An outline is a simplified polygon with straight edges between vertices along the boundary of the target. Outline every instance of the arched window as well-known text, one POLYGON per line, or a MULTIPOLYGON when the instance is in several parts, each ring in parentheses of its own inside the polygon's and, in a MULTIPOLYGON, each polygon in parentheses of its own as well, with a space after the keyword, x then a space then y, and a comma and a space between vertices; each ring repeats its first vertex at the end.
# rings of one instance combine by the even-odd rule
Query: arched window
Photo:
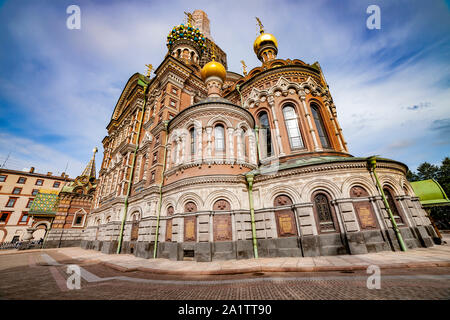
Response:
POLYGON ((186 213, 192 212, 196 212, 197 211, 197 207, 195 203, 191 201, 185 204, 184 211, 186 213))
POLYGON ((133 215, 132 222, 131 239, 129 240, 134 241, 138 240, 139 226, 139 214, 137 213, 133 215))
POLYGON ((324 126, 323 120, 320 114, 319 107, 314 103, 311 104, 311 109, 312 113, 321 143, 323 148, 330 148, 330 144, 329 139, 327 135, 326 130, 324 126))
MULTIPOLYGON (((213 233, 214 241, 232 241, 232 223, 230 214, 214 214, 213 219, 213 233)), ((230 203, 227 200, 221 199, 215 202, 213 206, 213 211, 230 211, 231 209, 230 203)))
POLYGON ((174 210, 173 206, 169 206, 167 209, 167 216, 170 216, 174 214, 174 210))
POLYGON ((248 156, 247 144, 246 137, 246 132, 245 128, 241 128, 241 141, 243 150, 243 154, 244 158, 247 158, 248 156))
POLYGON ((143 179, 144 175, 146 160, 147 159, 146 154, 144 154, 141 159, 141 165, 139 175, 139 181, 141 181, 143 179))
POLYGON ((196 150, 195 130, 195 129, 193 126, 189 131, 190 133, 190 147, 191 157, 193 158, 195 154, 196 150))
POLYGON ((314 195, 314 208, 319 224, 319 229, 320 233, 334 232, 338 231, 333 211, 328 198, 326 194, 320 192, 314 195))
POLYGON ((231 210, 231 207, 228 201, 221 199, 222 200, 218 200, 214 203, 213 208, 214 211, 227 211, 231 210))
POLYGON ((223 125, 218 124, 218 125, 215 126, 214 132, 215 146, 215 150, 218 151, 225 151, 225 138, 224 129, 223 125))
POLYGON ((269 123, 269 119, 267 113, 263 111, 259 114, 260 132, 260 143, 261 149, 260 147, 261 156, 262 158, 269 157, 272 155, 273 151, 272 147, 271 134, 269 123))
POLYGON ((403 226, 405 223, 402 216, 399 212, 396 203, 395 199, 393 198, 393 194, 389 187, 384 187, 383 190, 385 196, 390 208, 396 222, 398 226, 403 226))
POLYGON ((290 145, 292 149, 303 148, 304 146, 300 131, 299 129, 297 117, 294 107, 290 105, 288 105, 283 108, 283 114, 284 116, 286 129, 288 134, 290 145))

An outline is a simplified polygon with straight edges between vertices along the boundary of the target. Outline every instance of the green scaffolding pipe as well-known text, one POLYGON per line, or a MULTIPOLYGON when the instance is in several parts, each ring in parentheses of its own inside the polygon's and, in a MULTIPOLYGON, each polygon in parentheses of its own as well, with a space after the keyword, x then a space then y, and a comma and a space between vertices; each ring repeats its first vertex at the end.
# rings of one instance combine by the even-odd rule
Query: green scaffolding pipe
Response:
POLYGON ((158 240, 159 236, 159 232, 160 216, 162 204, 162 188, 164 180, 164 173, 166 166, 167 147, 168 141, 168 121, 164 121, 164 129, 166 132, 166 136, 164 148, 163 168, 161 174, 161 181, 159 187, 159 201, 158 208, 157 221, 155 239, 153 258, 156 259, 157 254, 158 240))
POLYGON ((257 260, 258 256, 258 251, 256 233, 255 219, 254 212, 253 194, 252 190, 253 186, 254 176, 253 174, 248 174, 247 173, 246 178, 248 184, 248 188, 249 200, 251 217, 252 235, 253 248, 254 254, 254 256, 257 260))
POLYGON ((386 209, 388 213, 399 243, 402 251, 407 251, 406 247, 399 229, 397 225, 386 197, 375 170, 376 166, 376 157, 371 157, 367 159, 368 166, 371 173, 372 172, 375 178, 377 186, 380 192, 386 209))
POLYGON ((140 117, 138 130, 137 134, 136 145, 133 156, 132 163, 130 171, 130 175, 128 183, 127 192, 124 202, 124 212, 122 220, 121 225, 117 250, 117 254, 120 254, 122 246, 124 229, 125 224, 127 215, 128 203, 128 199, 131 191, 132 179, 133 179, 135 163, 139 146, 139 142, 142 125, 144 113, 145 113, 145 108, 147 100, 146 97, 147 84, 143 84, 144 102, 141 117, 140 117))

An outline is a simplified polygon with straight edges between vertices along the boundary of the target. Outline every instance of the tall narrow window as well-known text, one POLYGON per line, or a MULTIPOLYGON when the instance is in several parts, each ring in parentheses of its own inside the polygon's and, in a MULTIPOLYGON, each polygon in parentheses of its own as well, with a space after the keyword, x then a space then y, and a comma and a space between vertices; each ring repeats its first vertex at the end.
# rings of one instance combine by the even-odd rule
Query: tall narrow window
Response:
POLYGON ((291 148, 294 149, 298 148, 302 148, 304 147, 303 143, 298 124, 297 116, 295 112, 295 110, 292 106, 288 105, 283 108, 283 113, 285 121, 286 130, 287 130, 291 148))
POLYGON ((397 225, 401 226, 405 224, 402 217, 399 212, 396 204, 391 192, 389 188, 383 188, 384 193, 387 201, 391 210, 397 225))
POLYGON ((268 116, 266 112, 259 113, 260 133, 261 156, 263 158, 271 156, 273 152, 272 146, 271 135, 268 116))
POLYGON ((139 232, 139 215, 137 214, 135 214, 132 219, 132 223, 131 238, 131 239, 129 240, 134 241, 138 240, 139 232))
POLYGON ((196 150, 195 130, 195 129, 193 126, 189 131, 190 133, 190 147, 191 157, 194 157, 196 150))
POLYGON ((144 154, 141 159, 141 165, 139 175, 139 181, 141 181, 143 179, 145 170, 146 161, 147 159, 146 154, 144 154))
POLYGON ((247 146, 246 135, 246 131, 243 127, 241 130, 241 141, 243 150, 243 154, 244 158, 247 158, 248 156, 247 146))
POLYGON ((324 125, 323 120, 321 116, 319 111, 319 107, 315 104, 311 104, 311 109, 312 113, 318 133, 319 137, 320 140, 323 148, 329 148, 330 146, 329 138, 328 138, 324 125))
POLYGON ((319 223, 319 229, 321 233, 329 232, 333 232, 337 231, 331 207, 327 196, 323 193, 319 193, 314 196, 314 208, 316 212, 319 223))
POLYGON ((225 144, 224 127, 221 125, 216 125, 215 128, 214 132, 215 144, 215 150, 218 151, 224 151, 225 149, 225 144))

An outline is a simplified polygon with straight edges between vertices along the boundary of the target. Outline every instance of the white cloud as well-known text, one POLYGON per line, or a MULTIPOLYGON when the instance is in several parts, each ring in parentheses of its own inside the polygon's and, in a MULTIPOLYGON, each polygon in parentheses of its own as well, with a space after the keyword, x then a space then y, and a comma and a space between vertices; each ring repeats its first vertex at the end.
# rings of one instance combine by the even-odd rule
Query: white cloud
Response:
MULTIPOLYGON (((322 66, 337 108, 339 120, 351 152, 356 155, 368 155, 378 152, 389 158, 393 149, 388 147, 399 141, 421 141, 433 132, 429 129, 435 119, 449 118, 449 88, 442 85, 450 72, 450 68, 441 55, 435 58, 449 38, 440 36, 440 30, 450 26, 445 20, 447 13, 439 8, 440 4, 422 4, 418 1, 413 3, 418 12, 398 11, 400 5, 382 1, 382 30, 368 38, 365 29, 366 8, 369 2, 348 2, 234 1, 150 2, 137 1, 100 3, 80 1, 82 16, 82 30, 69 30, 65 28, 66 9, 52 3, 26 3, 18 8, 8 3, 4 5, 1 23, 12 40, 8 45, 20 59, 6 69, 10 76, 0 76, 0 95, 14 103, 16 112, 23 115, 22 131, 4 134, 1 142, 14 141, 26 148, 14 156, 20 168, 38 163, 50 171, 62 170, 68 160, 74 163, 73 170, 82 170, 94 145, 99 147, 116 102, 128 78, 137 71, 143 73, 147 62, 157 66, 166 55, 165 38, 172 26, 183 21, 183 11, 205 10, 210 18, 212 36, 227 54, 229 70, 241 72, 240 60, 245 60, 249 68, 261 65, 251 49, 258 32, 254 16, 261 17, 267 32, 274 33, 279 40, 279 58, 297 58, 311 64, 318 59, 322 66), (420 39, 419 33, 437 41, 409 54, 408 50, 420 39), (59 135, 64 138, 62 142, 48 142, 39 139, 34 130, 44 135, 59 135), (382 58, 384 51, 407 56, 402 63, 392 66, 395 57, 382 58), (404 109, 423 102, 429 103, 430 107, 412 111, 404 109), (37 156, 36 145, 51 156, 50 160, 37 156)), ((441 146, 423 145, 423 153, 438 154, 435 148, 446 148, 441 146)), ((399 160, 408 161, 407 150, 414 150, 404 147, 405 152, 399 160)), ((7 149, 2 146, 0 157, 6 157, 7 149)))

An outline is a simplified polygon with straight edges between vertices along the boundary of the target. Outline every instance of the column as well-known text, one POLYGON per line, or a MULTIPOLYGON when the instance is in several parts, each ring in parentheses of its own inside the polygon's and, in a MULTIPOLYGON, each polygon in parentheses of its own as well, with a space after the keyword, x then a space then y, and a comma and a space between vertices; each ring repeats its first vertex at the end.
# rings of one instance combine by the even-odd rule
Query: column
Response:
POLYGON ((196 151, 195 160, 201 162, 202 160, 202 156, 203 152, 202 147, 203 149, 203 143, 202 139, 203 135, 203 129, 201 126, 197 126, 196 125, 195 130, 197 136, 196 141, 196 151))
POLYGON ((242 130, 241 128, 237 128, 235 131, 236 138, 237 142, 237 161, 240 163, 244 162, 244 155, 243 146, 245 146, 245 144, 242 140, 242 130))
POLYGON ((212 127, 208 127, 206 128, 207 142, 206 159, 211 159, 212 157, 212 127))
POLYGON ((270 106, 275 128, 276 136, 275 142, 276 142, 278 148, 278 152, 279 156, 281 156, 285 155, 282 145, 280 132, 278 122, 275 111, 275 105, 273 96, 269 96, 267 100, 270 106))
POLYGON ((306 100, 306 96, 302 95, 300 95, 300 97, 307 121, 309 129, 310 132, 313 140, 314 147, 314 151, 321 151, 323 150, 319 147, 316 135, 314 128, 312 124, 311 115, 308 111, 305 100, 306 100))
POLYGON ((172 144, 168 142, 166 147, 167 149, 166 164, 166 168, 167 170, 171 168, 172 163, 171 152, 172 144))
POLYGON ((184 164, 186 160, 186 153, 187 155, 186 148, 186 134, 183 133, 180 139, 181 139, 181 164, 184 164))
POLYGON ((335 128, 335 132, 338 142, 339 142, 340 150, 341 151, 346 152, 345 143, 342 136, 342 129, 339 128, 336 117, 336 113, 332 114, 329 105, 330 107, 329 103, 326 103, 326 106, 327 112, 330 116, 330 119, 333 124, 334 130, 335 128))
POLYGON ((226 149, 227 150, 226 161, 231 162, 229 163, 234 163, 235 158, 234 155, 234 140, 233 136, 234 128, 227 128, 228 138, 226 149))
POLYGON ((249 162, 254 165, 257 165, 256 152, 257 149, 256 144, 255 134, 253 130, 248 130, 249 144, 249 162))

